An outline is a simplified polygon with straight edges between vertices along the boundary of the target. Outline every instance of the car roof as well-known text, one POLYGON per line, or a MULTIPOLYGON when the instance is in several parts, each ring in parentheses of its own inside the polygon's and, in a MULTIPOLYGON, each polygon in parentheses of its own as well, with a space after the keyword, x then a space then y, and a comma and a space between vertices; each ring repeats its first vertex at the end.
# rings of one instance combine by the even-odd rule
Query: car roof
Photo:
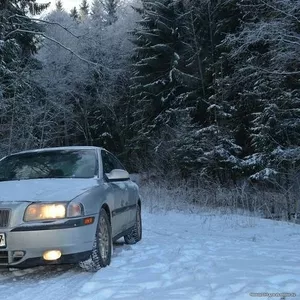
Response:
POLYGON ((101 150, 105 150, 105 149, 101 147, 91 146, 68 146, 66 147, 55 147, 47 148, 35 149, 23 151, 11 154, 12 155, 14 155, 26 153, 40 152, 49 151, 66 150, 95 150, 99 149, 101 150))

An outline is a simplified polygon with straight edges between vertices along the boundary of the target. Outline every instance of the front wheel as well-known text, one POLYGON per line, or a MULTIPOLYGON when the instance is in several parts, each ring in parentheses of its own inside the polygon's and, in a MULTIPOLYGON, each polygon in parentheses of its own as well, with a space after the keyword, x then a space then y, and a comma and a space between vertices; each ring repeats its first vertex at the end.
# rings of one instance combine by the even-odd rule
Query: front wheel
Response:
POLYGON ((137 205, 136 212, 136 217, 135 224, 131 231, 126 235, 124 236, 125 244, 134 244, 138 242, 142 239, 142 224, 141 209, 140 205, 137 205))
POLYGON ((98 223, 94 242, 93 246, 92 253, 89 259, 85 261, 79 263, 80 267, 87 271, 94 272, 98 271, 100 269, 109 265, 111 261, 112 249, 112 242, 111 225, 107 214, 105 210, 101 209, 98 223))

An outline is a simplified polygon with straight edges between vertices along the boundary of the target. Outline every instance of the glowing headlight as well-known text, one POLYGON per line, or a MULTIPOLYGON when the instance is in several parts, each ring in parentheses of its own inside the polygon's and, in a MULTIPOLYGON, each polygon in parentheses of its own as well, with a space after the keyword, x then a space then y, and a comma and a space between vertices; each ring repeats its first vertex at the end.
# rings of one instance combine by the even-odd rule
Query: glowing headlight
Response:
POLYGON ((28 222, 29 221, 38 221, 45 220, 62 219, 68 217, 68 218, 84 216, 83 205, 79 203, 72 203, 72 201, 69 205, 66 203, 54 203, 56 204, 37 203, 29 205, 26 210, 24 216, 24 221, 28 222))
POLYGON ((28 206, 25 212, 24 219, 24 221, 46 220, 53 219, 61 219, 66 217, 66 204, 62 203, 59 203, 55 204, 32 204, 28 206))

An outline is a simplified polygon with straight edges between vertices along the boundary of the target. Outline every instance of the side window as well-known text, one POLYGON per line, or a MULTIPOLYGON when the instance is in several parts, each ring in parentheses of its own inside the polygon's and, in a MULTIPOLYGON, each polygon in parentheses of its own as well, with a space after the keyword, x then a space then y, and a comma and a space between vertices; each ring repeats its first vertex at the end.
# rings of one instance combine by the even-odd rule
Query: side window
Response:
POLYGON ((109 155, 106 151, 101 151, 102 160, 103 166, 103 172, 106 173, 110 173, 114 168, 114 164, 109 155))
POLYGON ((119 160, 114 156, 110 154, 109 155, 113 161, 114 167, 114 169, 120 169, 125 170, 124 166, 123 166, 119 160))
POLYGON ((101 151, 102 160, 103 164, 103 169, 104 173, 109 173, 114 169, 120 169, 125 170, 124 166, 120 163, 118 159, 113 156, 113 155, 106 151, 101 151))

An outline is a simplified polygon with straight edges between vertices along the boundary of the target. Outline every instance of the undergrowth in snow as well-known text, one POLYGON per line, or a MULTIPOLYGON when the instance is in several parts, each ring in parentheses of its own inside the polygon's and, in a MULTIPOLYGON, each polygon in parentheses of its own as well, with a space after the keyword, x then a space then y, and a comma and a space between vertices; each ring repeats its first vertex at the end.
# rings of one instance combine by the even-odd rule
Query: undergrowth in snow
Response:
POLYGON ((179 180, 177 181, 165 180, 137 179, 141 187, 140 192, 143 200, 143 204, 150 212, 155 213, 161 211, 168 211, 172 210, 185 213, 200 213, 207 212, 215 214, 231 214, 248 215, 273 219, 288 220, 288 211, 292 212, 292 217, 291 221, 296 223, 299 222, 296 211, 297 211, 298 194, 288 196, 295 202, 295 207, 288 206, 285 192, 276 191, 254 188, 244 183, 230 187, 226 187, 210 182, 195 182, 179 180))

